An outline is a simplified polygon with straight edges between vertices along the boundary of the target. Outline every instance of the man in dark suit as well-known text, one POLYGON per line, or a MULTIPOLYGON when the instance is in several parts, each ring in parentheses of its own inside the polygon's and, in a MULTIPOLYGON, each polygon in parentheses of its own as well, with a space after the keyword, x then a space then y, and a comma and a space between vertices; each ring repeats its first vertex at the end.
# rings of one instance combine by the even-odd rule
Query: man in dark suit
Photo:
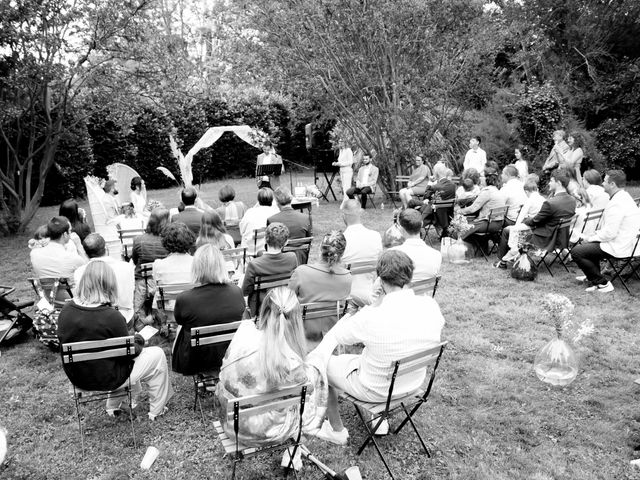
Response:
MULTIPOLYGON (((561 248, 566 248, 569 241, 569 230, 562 232, 563 238, 553 239, 554 229, 563 219, 570 218, 575 214, 576 199, 567 193, 570 177, 561 169, 552 171, 548 186, 551 196, 543 203, 539 213, 532 218, 525 219, 523 223, 531 228, 531 236, 528 242, 539 248, 545 248, 553 242, 561 248)), ((506 263, 501 260, 506 254, 509 249, 508 243, 509 233, 508 226, 503 231, 498 251, 499 262, 494 265, 500 268, 506 268, 506 263)))
MULTIPOLYGON (((289 229, 289 239, 303 238, 312 236, 312 229, 310 223, 309 216, 294 210, 291 205, 292 199, 291 192, 285 187, 279 187, 274 191, 274 196, 280 212, 268 218, 267 225, 278 222, 283 224, 289 229)), ((299 264, 306 264, 308 259, 308 252, 304 251, 298 251, 297 254, 299 264)))
POLYGON ((197 197, 197 190, 193 187, 185 187, 181 193, 181 198, 185 208, 183 211, 173 216, 171 220, 173 222, 180 222, 186 224, 193 233, 198 236, 200 230, 203 211, 196 207, 195 204, 197 197))
POLYGON ((424 205, 420 208, 423 216, 423 225, 433 223, 442 230, 442 236, 446 236, 450 220, 453 215, 453 208, 437 209, 434 212, 432 202, 438 200, 453 200, 455 197, 456 186, 451 180, 453 172, 442 163, 438 162, 434 167, 434 175, 437 182, 427 185, 423 201, 424 205))

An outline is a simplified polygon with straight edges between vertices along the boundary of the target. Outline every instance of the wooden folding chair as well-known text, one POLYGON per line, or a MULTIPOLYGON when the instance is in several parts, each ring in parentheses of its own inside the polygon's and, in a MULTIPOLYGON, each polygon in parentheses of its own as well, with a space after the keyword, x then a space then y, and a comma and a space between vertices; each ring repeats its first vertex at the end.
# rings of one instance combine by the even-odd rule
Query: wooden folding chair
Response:
MULTIPOLYGON (((62 363, 67 364, 74 364, 82 362, 110 358, 129 357, 133 358, 135 354, 135 347, 134 336, 112 338, 104 340, 75 342, 62 344, 61 351, 62 363)), ((84 438, 85 432, 79 406, 100 401, 105 401, 110 398, 122 398, 126 397, 129 403, 129 417, 135 450, 136 442, 132 409, 133 409, 130 377, 125 386, 117 390, 103 391, 89 391, 78 388, 72 383, 74 400, 81 439, 83 456, 84 458, 85 444, 84 438)))
POLYGON ((221 252, 225 261, 233 262, 236 270, 242 265, 242 272, 246 271, 247 253, 247 247, 237 247, 239 248, 221 250, 221 252))
POLYGON ((180 283, 170 284, 158 282, 157 287, 158 296, 157 303, 157 308, 166 315, 166 320, 167 334, 168 336, 175 331, 177 327, 173 313, 176 298, 181 292, 194 288, 196 285, 192 283, 180 283))
MULTIPOLYGON (((603 215, 604 209, 586 211, 585 217, 579 232, 577 233, 581 236, 585 233, 588 225, 593 225, 592 231, 596 231, 600 224, 603 215)), ((571 237, 574 236, 574 230, 576 227, 577 222, 575 220, 571 227, 569 243, 567 247, 568 252, 563 258, 564 262, 570 256, 575 247, 582 243, 582 239, 578 238, 575 242, 571 242, 571 237)), ((575 219, 577 219, 577 215, 575 219)))
POLYGON ((152 279, 153 281, 153 262, 146 263, 140 264, 139 271, 140 276, 144 280, 145 284, 145 298, 149 296, 150 291, 149 284, 152 279))
POLYGON ((28 279, 38 299, 43 298, 48 300, 52 291, 56 290, 53 306, 57 309, 61 309, 65 304, 67 299, 73 298, 73 294, 70 280, 66 278, 46 277, 38 278, 32 277, 28 279))
POLYGON ((309 342, 317 346, 324 336, 329 330, 346 312, 348 303, 345 299, 335 301, 324 301, 302 304, 302 319, 306 337, 309 342))
POLYGON ((281 286, 288 286, 292 273, 291 271, 286 273, 260 276, 256 276, 254 282, 254 290, 256 297, 256 313, 259 314, 262 300, 268 291, 281 286))
POLYGON ((310 253, 311 247, 313 241, 313 237, 302 237, 304 238, 289 239, 285 245, 282 250, 283 253, 288 252, 294 252, 298 260, 299 265, 307 263, 310 253))
POLYGON ((252 257, 258 257, 260 252, 264 251, 262 249, 259 253, 258 248, 258 241, 260 240, 264 240, 266 235, 266 227, 263 227, 258 229, 254 229, 254 245, 252 257))
POLYGON ((638 251, 638 246, 640 242, 640 232, 637 236, 631 255, 627 257, 615 257, 607 258, 607 261, 614 273, 610 281, 613 283, 617 278, 619 280, 630 295, 631 293, 623 277, 623 273, 626 268, 629 268, 629 275, 625 274, 629 278, 635 275, 639 280, 638 271, 640 268, 640 261, 633 265, 634 260, 640 260, 640 251, 638 251))
POLYGON ((228 233, 233 237, 236 248, 241 242, 241 236, 239 228, 240 219, 225 219, 224 222, 225 227, 228 233))
MULTIPOLYGON (((222 444, 226 454, 232 457, 233 464, 232 468, 231 479, 235 479, 236 467, 239 462, 246 458, 278 449, 283 450, 288 447, 293 446, 287 471, 293 467, 293 460, 299 448, 302 430, 302 424, 307 391, 312 388, 312 384, 307 384, 284 388, 273 392, 237 398, 229 401, 226 413, 228 422, 233 422, 234 438, 229 438, 219 421, 214 421, 214 427, 222 444), (253 447, 241 445, 238 440, 239 426, 241 417, 263 414, 271 411, 297 407, 299 418, 297 432, 294 432, 296 438, 290 438, 279 444, 262 447, 253 447)), ((294 477, 298 478, 297 472, 293 469, 294 477)))
POLYGON ((291 206, 295 210, 300 211, 298 212, 303 213, 306 209, 308 215, 309 223, 311 229, 313 228, 312 215, 312 202, 310 201, 305 201, 303 202, 292 202, 291 206))
MULTIPOLYGON (((225 344, 225 348, 232 339, 242 321, 236 321, 227 323, 200 327, 193 327, 190 331, 190 348, 195 349, 209 347, 225 344)), ((205 422, 201 399, 199 393, 201 388, 205 392, 209 389, 215 387, 219 379, 219 371, 215 371, 207 370, 207 365, 201 365, 202 371, 192 376, 194 385, 194 412, 199 405, 203 424, 205 422)))
POLYGON ((352 275, 358 275, 370 273, 375 273, 377 266, 377 260, 372 260, 368 261, 364 261, 354 262, 347 265, 347 269, 351 272, 352 275))
POLYGON ((448 225, 440 225, 439 216, 436 212, 440 210, 441 212, 445 211, 446 218, 450 220, 453 215, 455 203, 455 199, 450 199, 448 200, 434 200, 431 204, 433 213, 431 222, 430 222, 423 226, 424 232, 422 239, 429 242, 430 245, 433 246, 429 233, 432 229, 437 232, 437 228, 439 225, 442 229, 442 234, 444 234, 448 228, 448 225))
POLYGON ((393 204, 394 208, 397 208, 396 200, 395 197, 399 197, 399 190, 402 190, 404 184, 407 184, 410 180, 410 175, 397 175, 395 180, 398 185, 398 191, 387 191, 386 193, 389 199, 393 204))
POLYGON ((30 329, 33 325, 33 319, 21 310, 30 307, 34 304, 34 300, 20 301, 12 301, 7 298, 15 291, 15 287, 5 286, 0 286, 0 320, 8 322, 0 332, 0 346, 4 342, 8 342, 21 333, 30 329))
POLYGON ((122 247, 122 255, 125 261, 128 261, 130 258, 130 250, 133 245, 133 239, 138 236, 144 234, 144 228, 140 227, 142 228, 117 229, 118 234, 122 247))
POLYGON ((371 203, 372 204, 374 209, 377 209, 374 199, 377 192, 378 185, 377 184, 370 188, 373 190, 369 193, 362 193, 367 197, 367 201, 371 203))
POLYGON ((563 250, 567 248, 569 244, 564 240, 569 237, 569 232, 571 225, 574 221, 574 216, 562 219, 555 226, 552 234, 550 243, 543 249, 542 248, 543 253, 537 261, 533 258, 533 263, 537 269, 542 263, 553 278, 553 274, 550 267, 558 260, 563 266, 568 273, 570 273, 565 261, 566 255, 563 256, 563 250), (547 263, 547 257, 550 255, 554 255, 550 263, 547 263))
POLYGON ((414 292, 415 295, 425 295, 431 293, 431 297, 435 297, 438 286, 441 279, 441 275, 437 275, 431 278, 413 282, 411 284, 411 288, 414 292))
POLYGON ((384 465, 391 478, 395 478, 381 450, 375 437, 375 433, 382 423, 398 412, 404 412, 405 417, 392 433, 396 436, 407 423, 410 423, 420 442, 426 454, 430 457, 430 453, 414 422, 413 417, 417 411, 427 400, 431 392, 437 369, 444 349, 448 342, 443 342, 437 345, 414 354, 391 362, 388 375, 389 387, 386 401, 380 403, 366 402, 359 400, 344 392, 339 392, 340 397, 352 403, 365 428, 366 439, 357 452, 357 456, 361 454, 369 443, 372 442, 384 465), (425 381, 419 389, 406 396, 394 399, 394 389, 396 381, 406 375, 413 375, 425 369, 432 369, 428 383, 426 382, 428 370, 425 374, 425 381))
POLYGON ((503 227, 508 206, 492 208, 488 216, 488 221, 485 228, 474 233, 469 239, 470 243, 474 246, 474 256, 479 251, 487 262, 494 249, 496 249, 500 239, 497 235, 502 232, 503 227), (486 254, 480 243, 479 237, 487 239, 487 247, 490 240, 492 243, 491 247, 486 254), (489 231, 491 224, 500 223, 500 229, 494 233, 489 231))

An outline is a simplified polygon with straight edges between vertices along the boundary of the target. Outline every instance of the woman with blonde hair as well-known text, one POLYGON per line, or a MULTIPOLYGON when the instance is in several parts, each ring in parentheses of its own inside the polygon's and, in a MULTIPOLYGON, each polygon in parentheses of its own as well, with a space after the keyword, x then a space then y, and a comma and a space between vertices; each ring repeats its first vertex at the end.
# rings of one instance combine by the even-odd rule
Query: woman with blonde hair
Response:
MULTIPOLYGON (((342 232, 334 230, 325 235, 320 246, 321 253, 319 261, 313 264, 300 265, 295 269, 288 285, 297 295, 300 303, 324 302, 344 300, 348 298, 351 289, 352 279, 351 273, 340 263, 346 247, 346 238, 342 232)), ((305 322, 305 332, 310 349, 314 347, 337 321, 336 316, 305 322)))
POLYGON ((205 243, 195 252, 191 269, 193 282, 197 287, 181 293, 177 297, 174 310, 174 317, 179 326, 173 348, 172 359, 172 370, 187 375, 219 370, 227 347, 221 345, 202 347, 192 351, 191 344, 190 328, 234 322, 242 319, 245 308, 245 302, 241 289, 230 281, 224 259, 219 249, 210 243, 205 243))
MULTIPOLYGON (((252 321, 243 321, 227 350, 220 373, 220 380, 217 386, 216 402, 224 430, 230 438, 235 438, 233 422, 228 422, 227 407, 235 398, 261 394, 288 387, 311 382, 314 386, 308 390, 303 419, 303 430, 311 432, 317 429, 324 416, 327 398, 327 380, 320 362, 306 358, 306 346, 300 305, 294 292, 286 287, 279 287, 270 291, 264 299, 257 324, 252 321)), ((261 446, 278 443, 294 435, 299 422, 298 405, 284 409, 240 418, 238 440, 242 445, 261 446)))
MULTIPOLYGON (((148 389, 150 409, 148 416, 151 421, 167 412, 166 404, 173 394, 168 371, 166 356, 160 347, 144 347, 144 338, 136 333, 135 338, 135 357, 108 358, 86 362, 64 364, 64 369, 70 381, 80 389, 106 391, 123 388, 130 377, 134 405, 141 391, 141 383, 145 383, 148 389)), ((88 264, 77 286, 76 296, 65 304, 58 318, 58 335, 61 343, 102 340, 129 335, 125 319, 121 313, 112 306, 117 303, 118 287, 114 270, 106 263, 96 259, 88 264)), ((109 398, 106 405, 107 414, 115 416, 120 410, 120 399, 109 398)))

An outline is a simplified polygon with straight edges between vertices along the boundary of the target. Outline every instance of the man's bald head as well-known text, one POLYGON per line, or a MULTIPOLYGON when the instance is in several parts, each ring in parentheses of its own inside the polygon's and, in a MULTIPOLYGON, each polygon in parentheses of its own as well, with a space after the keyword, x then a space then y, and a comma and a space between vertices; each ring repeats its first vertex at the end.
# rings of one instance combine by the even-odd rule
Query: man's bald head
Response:
POLYGON ((342 205, 341 210, 345 223, 349 225, 361 223, 360 220, 362 212, 361 206, 358 200, 353 199, 349 199, 342 205))
POLYGON ((106 256, 106 244, 104 238, 99 234, 95 233, 91 233, 85 237, 85 238, 82 242, 83 247, 88 258, 97 258, 106 256))

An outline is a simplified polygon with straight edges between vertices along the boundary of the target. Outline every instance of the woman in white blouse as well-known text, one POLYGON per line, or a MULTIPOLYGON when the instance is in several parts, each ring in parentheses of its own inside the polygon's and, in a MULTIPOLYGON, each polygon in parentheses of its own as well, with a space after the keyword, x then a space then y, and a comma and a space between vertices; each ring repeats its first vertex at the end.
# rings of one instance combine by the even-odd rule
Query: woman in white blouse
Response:
POLYGON ((340 176, 343 193, 343 204, 348 199, 346 192, 351 186, 353 175, 353 153, 351 148, 347 144, 346 140, 339 140, 339 153, 338 160, 332 163, 333 166, 340 166, 340 176))
POLYGON ((576 132, 572 132, 567 139, 567 144, 571 147, 571 151, 568 157, 567 165, 572 177, 577 181, 579 185, 582 185, 581 170, 581 165, 584 155, 583 147, 584 143, 584 140, 582 135, 576 132))

